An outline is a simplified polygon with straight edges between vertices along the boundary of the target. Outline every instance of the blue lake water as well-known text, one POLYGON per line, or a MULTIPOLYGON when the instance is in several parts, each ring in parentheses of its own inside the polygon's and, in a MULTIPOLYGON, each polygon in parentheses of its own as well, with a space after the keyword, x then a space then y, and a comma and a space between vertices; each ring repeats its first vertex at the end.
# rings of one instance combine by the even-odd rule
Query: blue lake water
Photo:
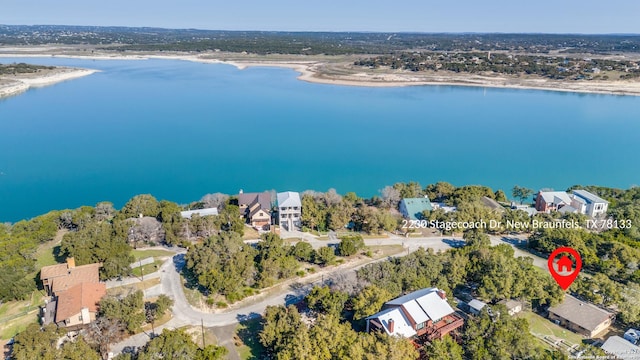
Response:
POLYGON ((120 207, 131 197, 142 192, 181 203, 193 202, 206 193, 271 190, 337 189, 339 193, 354 191, 363 196, 373 196, 383 187, 399 181, 419 181, 422 185, 443 180, 457 185, 482 184, 509 192, 515 184, 536 189, 544 187, 563 189, 577 183, 627 188, 640 182, 640 98, 536 91, 437 86, 433 87, 371 88, 313 84, 296 80, 297 73, 289 69, 255 68, 240 70, 228 65, 166 60, 123 61, 115 60, 101 61, 55 58, 30 58, 26 59, 0 59, 2 63, 18 61, 99 69, 100 73, 0 100, 0 221, 15 221, 56 209, 73 208, 108 200, 120 207))

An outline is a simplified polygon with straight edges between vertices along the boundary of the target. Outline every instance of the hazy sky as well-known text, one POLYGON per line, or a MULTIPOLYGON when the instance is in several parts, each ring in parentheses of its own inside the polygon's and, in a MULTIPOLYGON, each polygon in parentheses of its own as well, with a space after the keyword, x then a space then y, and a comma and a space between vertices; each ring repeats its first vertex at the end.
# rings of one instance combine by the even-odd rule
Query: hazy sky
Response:
POLYGON ((504 0, 460 0, 456 1, 412 0, 397 1, 391 0, 320 0, 312 1, 274 0, 236 1, 196 0, 111 0, 105 1, 83 0, 0 0, 0 24, 28 24, 109 25, 238 30, 346 31, 487 32, 603 33, 640 33, 640 0, 536 0, 532 1, 504 0))

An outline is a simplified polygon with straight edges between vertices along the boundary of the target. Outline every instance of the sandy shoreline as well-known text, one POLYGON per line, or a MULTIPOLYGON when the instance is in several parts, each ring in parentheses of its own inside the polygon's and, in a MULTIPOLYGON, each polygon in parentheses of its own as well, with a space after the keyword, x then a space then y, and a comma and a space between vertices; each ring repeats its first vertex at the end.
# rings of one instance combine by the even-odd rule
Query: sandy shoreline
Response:
POLYGON ((16 95, 26 91, 33 87, 42 87, 51 85, 65 81, 87 76, 97 72, 99 70, 86 69, 64 68, 57 68, 53 70, 48 70, 43 73, 37 73, 14 75, 0 75, 0 98, 16 95))
MULTIPOLYGON (((177 60, 231 65, 241 70, 251 67, 277 67, 291 69, 299 73, 298 80, 315 83, 346 86, 375 87, 428 86, 455 86, 533 90, 615 95, 640 96, 640 80, 630 81, 561 81, 531 77, 512 77, 496 75, 454 74, 442 72, 434 73, 418 73, 396 70, 372 70, 356 68, 347 64, 331 64, 317 60, 294 59, 280 60, 263 60, 248 56, 243 60, 241 55, 218 54, 212 53, 204 55, 172 54, 130 54, 126 55, 103 53, 87 55, 51 53, 37 53, 35 48, 29 52, 1 52, 0 58, 11 57, 56 57, 101 60, 134 60, 157 59, 177 60), (227 58, 234 55, 239 58, 231 60, 227 58)), ((14 84, 12 92, 20 92, 21 84, 14 84)), ((0 83, 0 96, 4 96, 3 91, 4 87, 0 83)), ((58 81, 62 81, 78 76, 72 76, 58 81)), ((1 48, 0 51, 15 50, 1 48)))

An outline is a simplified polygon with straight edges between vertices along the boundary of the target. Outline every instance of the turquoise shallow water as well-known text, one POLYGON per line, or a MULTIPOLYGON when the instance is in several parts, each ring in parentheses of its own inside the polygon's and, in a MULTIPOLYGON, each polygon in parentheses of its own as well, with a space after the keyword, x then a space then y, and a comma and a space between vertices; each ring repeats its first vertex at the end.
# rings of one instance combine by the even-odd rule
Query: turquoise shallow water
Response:
POLYGON ((100 61, 54 58, 0 59, 2 63, 17 61, 94 68, 103 71, 87 77, 29 91, 0 102, 0 221, 15 221, 55 209, 72 208, 109 199, 119 207, 135 194, 150 193, 159 198, 185 203, 212 192, 313 189, 323 191, 333 187, 340 192, 355 191, 362 196, 371 196, 384 186, 399 181, 415 180, 423 184, 444 180, 456 185, 483 184, 508 192, 516 184, 536 189, 543 187, 561 189, 574 184, 592 184, 625 188, 640 183, 640 98, 538 91, 448 87, 367 88, 312 84, 296 80, 296 73, 288 69, 254 68, 239 70, 231 66, 164 60, 126 61, 100 61))

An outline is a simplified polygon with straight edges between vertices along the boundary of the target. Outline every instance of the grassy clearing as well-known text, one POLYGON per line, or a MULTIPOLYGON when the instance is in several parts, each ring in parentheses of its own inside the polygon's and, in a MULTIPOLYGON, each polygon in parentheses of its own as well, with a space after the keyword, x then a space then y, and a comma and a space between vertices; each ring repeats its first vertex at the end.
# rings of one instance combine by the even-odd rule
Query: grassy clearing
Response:
POLYGON ((534 334, 545 336, 550 336, 567 341, 569 343, 578 345, 582 344, 583 337, 567 329, 561 327, 546 319, 528 310, 517 315, 528 320, 530 331, 534 334))
POLYGON ((151 257, 160 257, 171 256, 175 255, 174 253, 166 250, 157 249, 147 250, 137 250, 137 249, 132 251, 133 256, 137 259, 135 260, 151 257))
POLYGON ((137 277, 141 277, 143 275, 147 275, 156 272, 163 263, 163 261, 161 260, 157 260, 153 262, 155 263, 148 264, 141 267, 139 267, 132 269, 132 275, 137 277))
POLYGON ((260 239, 260 235, 257 230, 256 231, 253 227, 247 226, 246 227, 245 225, 244 230, 243 240, 247 240, 260 239))
POLYGON ((235 335, 234 336, 234 344, 241 359, 245 360, 254 359, 259 359, 263 358, 265 350, 258 340, 258 334, 262 329, 261 318, 256 318, 241 323, 237 326, 235 335))
POLYGON ((378 246, 369 246, 365 248, 365 253, 367 250, 372 252, 373 258, 377 259, 379 258, 397 254, 406 251, 402 245, 380 245, 378 246))
POLYGON ((13 337, 20 332, 24 331, 31 323, 38 323, 38 310, 36 309, 24 315, 6 322, 2 322, 0 326, 0 339, 7 340, 13 337))
POLYGON ((107 290, 107 295, 116 296, 125 296, 138 290, 147 289, 156 285, 160 284, 160 278, 152 278, 154 279, 144 280, 146 281, 112 288, 107 290))

